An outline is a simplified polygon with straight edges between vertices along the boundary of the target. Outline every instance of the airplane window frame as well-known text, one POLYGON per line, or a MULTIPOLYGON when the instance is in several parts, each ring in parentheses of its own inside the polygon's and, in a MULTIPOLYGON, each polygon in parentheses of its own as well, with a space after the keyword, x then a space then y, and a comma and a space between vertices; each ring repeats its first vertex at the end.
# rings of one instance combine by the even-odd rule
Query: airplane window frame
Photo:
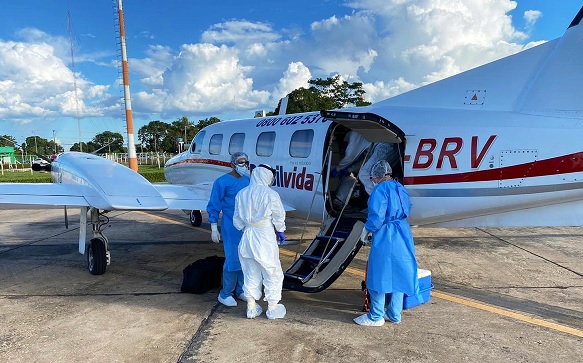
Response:
POLYGON ((202 153, 202 148, 206 132, 204 129, 203 131, 199 131, 194 138, 192 143, 191 145, 190 152, 193 154, 198 154, 202 153))
POLYGON ((267 131, 259 134, 257 138, 256 148, 255 153, 256 151, 256 156, 269 157, 273 155, 276 136, 276 131, 267 131), (263 139, 264 134, 266 136, 270 136, 270 139, 264 140, 263 139), (269 151, 264 153, 263 150, 269 151), (262 145, 262 143, 265 144, 266 145, 262 145))
POLYGON ((305 129, 303 130, 297 130, 292 134, 289 145, 288 151, 290 156, 296 158, 307 158, 310 156, 313 144, 314 134, 314 130, 310 129, 305 129), (309 135, 307 138, 304 136, 304 140, 297 140, 298 135, 304 135, 309 135), (301 146, 301 144, 308 144, 309 142, 309 147, 301 146), (307 154, 305 153, 307 150, 307 154))
POLYGON ((213 134, 210 139, 209 142, 209 154, 212 155, 218 155, 220 154, 222 150, 223 134, 213 134), (220 138, 220 140, 218 143, 214 141, 216 138, 220 138), (218 151, 214 152, 216 151, 218 146, 218 151))
POLYGON ((235 133, 230 136, 228 151, 230 155, 232 155, 236 152, 242 151, 244 146, 245 138, 246 137, 245 133, 235 133), (234 138, 237 136, 238 137, 242 134, 242 138, 240 142, 239 141, 239 140, 234 138))

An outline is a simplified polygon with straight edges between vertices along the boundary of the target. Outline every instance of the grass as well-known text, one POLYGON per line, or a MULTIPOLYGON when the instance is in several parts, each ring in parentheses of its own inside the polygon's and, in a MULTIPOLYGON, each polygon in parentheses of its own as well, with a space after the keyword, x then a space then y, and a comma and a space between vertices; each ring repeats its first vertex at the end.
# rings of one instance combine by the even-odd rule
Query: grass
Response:
MULTIPOLYGON (((4 167, 4 175, 0 175, 0 183, 48 183, 52 182, 51 173, 47 172, 34 171, 31 173, 30 169, 18 169, 18 171, 9 170, 4 167)), ((155 165, 138 165, 138 172, 148 180, 151 182, 165 182, 165 180, 163 168, 159 168, 155 165)))

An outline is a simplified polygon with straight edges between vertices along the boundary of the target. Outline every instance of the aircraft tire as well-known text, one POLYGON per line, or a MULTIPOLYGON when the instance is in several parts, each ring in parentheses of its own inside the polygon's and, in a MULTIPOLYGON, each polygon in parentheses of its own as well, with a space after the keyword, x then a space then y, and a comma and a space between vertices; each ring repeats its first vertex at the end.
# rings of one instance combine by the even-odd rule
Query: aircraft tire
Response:
POLYGON ((99 238, 95 238, 90 241, 91 242, 87 253, 87 261, 88 271, 93 275, 100 275, 104 274, 106 269, 107 263, 106 255, 105 242, 99 238))
POLYGON ((189 215, 189 217, 191 225, 196 227, 200 227, 202 223, 202 215, 200 210, 192 210, 189 215))

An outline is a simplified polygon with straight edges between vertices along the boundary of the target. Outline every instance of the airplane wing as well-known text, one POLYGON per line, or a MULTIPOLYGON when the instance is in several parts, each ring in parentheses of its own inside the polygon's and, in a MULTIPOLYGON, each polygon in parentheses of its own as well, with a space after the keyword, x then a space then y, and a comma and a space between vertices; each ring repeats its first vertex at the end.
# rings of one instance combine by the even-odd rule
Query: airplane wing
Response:
POLYGON ((86 196, 93 195, 91 188, 83 185, 39 183, 2 183, 0 186, 0 203, 3 209, 22 208, 46 208, 66 206, 91 206, 86 196))
POLYGON ((170 209, 193 210, 205 210, 210 196, 211 183, 203 183, 196 185, 152 184, 139 174, 122 165, 95 155, 80 153, 66 153, 60 155, 52 165, 52 172, 55 183, 0 183, 0 204, 2 208, 55 208, 64 206, 81 207, 92 207, 102 210, 163 210, 170 209))

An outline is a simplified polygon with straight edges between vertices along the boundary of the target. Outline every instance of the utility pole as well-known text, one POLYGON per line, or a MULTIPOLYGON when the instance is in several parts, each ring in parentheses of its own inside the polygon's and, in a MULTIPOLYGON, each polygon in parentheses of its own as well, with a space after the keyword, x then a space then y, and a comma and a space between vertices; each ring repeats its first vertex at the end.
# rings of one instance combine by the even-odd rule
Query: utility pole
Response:
POLYGON ((35 153, 38 154, 37 140, 37 136, 35 132, 34 134, 35 142, 35 153))
POLYGON ((57 152, 57 147, 56 142, 55 131, 57 130, 52 130, 53 134, 54 149, 54 153, 56 156, 57 152))

